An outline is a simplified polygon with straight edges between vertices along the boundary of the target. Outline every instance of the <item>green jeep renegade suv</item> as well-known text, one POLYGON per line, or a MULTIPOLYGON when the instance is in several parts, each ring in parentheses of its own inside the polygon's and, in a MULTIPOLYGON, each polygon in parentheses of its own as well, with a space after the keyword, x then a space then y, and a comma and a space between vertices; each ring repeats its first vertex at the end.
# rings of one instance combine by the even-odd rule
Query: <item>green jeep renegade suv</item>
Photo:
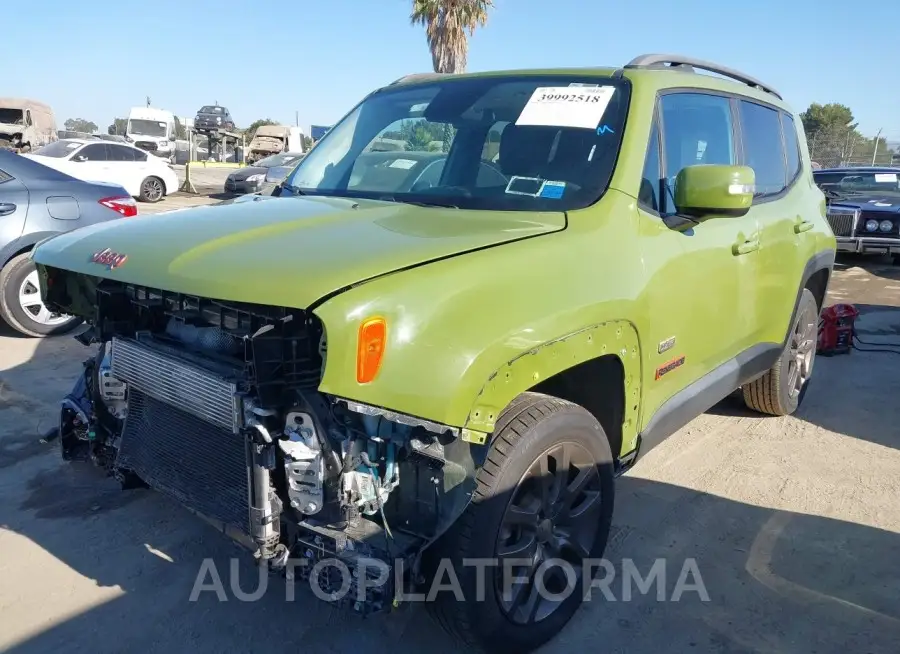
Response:
POLYGON ((803 399, 813 368, 818 314, 829 282, 836 247, 797 118, 770 87, 736 71, 680 57, 646 55, 619 69, 538 70, 404 78, 367 96, 326 135, 278 188, 278 197, 249 196, 231 203, 89 227, 44 241, 34 252, 46 303, 56 311, 84 317, 92 327, 81 340, 101 345, 62 407, 60 440, 64 459, 91 458, 129 485, 146 485, 171 495, 253 550, 262 566, 314 584, 317 594, 365 613, 398 606, 418 592, 452 633, 491 652, 533 650, 561 630, 583 600, 607 541, 613 513, 614 479, 650 448, 737 389, 751 408, 774 416, 792 413, 803 399))

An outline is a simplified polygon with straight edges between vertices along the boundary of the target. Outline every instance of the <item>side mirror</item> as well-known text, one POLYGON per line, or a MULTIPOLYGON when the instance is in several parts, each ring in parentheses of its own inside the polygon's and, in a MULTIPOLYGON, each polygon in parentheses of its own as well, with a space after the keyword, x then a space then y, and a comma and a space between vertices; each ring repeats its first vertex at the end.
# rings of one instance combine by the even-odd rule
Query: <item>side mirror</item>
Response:
POLYGON ((755 191, 755 172, 746 166, 712 165, 696 165, 683 168, 676 177, 675 196, 675 205, 678 213, 697 219, 720 217, 739 217, 745 215, 751 207, 755 191))
POLYGON ((73 157, 72 161, 77 162, 83 162, 87 161, 87 158, 83 155, 78 155, 74 157, 73 157))

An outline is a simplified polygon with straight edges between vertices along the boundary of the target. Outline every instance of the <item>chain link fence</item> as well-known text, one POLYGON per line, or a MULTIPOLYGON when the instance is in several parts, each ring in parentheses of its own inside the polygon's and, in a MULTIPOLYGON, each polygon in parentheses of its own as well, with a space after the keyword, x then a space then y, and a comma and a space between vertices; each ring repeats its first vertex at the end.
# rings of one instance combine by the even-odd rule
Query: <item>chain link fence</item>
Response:
POLYGON ((861 166, 885 166, 900 165, 900 155, 883 136, 869 137, 859 133, 856 129, 845 128, 806 133, 811 160, 823 168, 861 166))

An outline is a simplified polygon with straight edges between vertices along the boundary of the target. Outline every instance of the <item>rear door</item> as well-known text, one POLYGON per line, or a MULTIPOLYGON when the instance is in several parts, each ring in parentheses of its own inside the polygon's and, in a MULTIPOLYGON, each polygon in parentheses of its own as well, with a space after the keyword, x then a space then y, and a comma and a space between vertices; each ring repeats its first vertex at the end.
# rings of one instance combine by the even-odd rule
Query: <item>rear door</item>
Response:
POLYGON ((23 231, 29 205, 29 191, 20 181, 4 170, 0 168, 0 252, 4 255, 0 260, 0 265, 6 260, 8 253, 4 248, 20 237, 23 231))
POLYGON ((809 238, 816 216, 803 214, 811 205, 802 198, 807 191, 798 184, 801 171, 800 157, 795 125, 792 119, 777 108, 746 99, 736 100, 742 141, 743 163, 754 170, 756 188, 753 206, 749 214, 758 222, 760 230, 759 276, 756 291, 753 341, 760 343, 780 343, 784 338, 796 298, 803 266, 811 253, 809 238))

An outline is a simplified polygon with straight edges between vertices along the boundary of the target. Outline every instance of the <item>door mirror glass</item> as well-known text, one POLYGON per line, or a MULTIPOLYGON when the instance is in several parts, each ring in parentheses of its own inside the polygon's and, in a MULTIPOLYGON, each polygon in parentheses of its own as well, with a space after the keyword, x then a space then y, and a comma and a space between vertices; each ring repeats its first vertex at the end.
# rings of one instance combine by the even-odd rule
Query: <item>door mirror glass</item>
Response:
POLYGON ((77 155, 72 158, 72 161, 77 162, 83 162, 87 161, 87 157, 83 155, 77 155))
POLYGON ((676 177, 675 190, 675 202, 677 213, 699 219, 719 217, 737 217, 747 214, 752 204, 755 191, 755 173, 750 167, 725 165, 696 165, 683 168, 676 177))

